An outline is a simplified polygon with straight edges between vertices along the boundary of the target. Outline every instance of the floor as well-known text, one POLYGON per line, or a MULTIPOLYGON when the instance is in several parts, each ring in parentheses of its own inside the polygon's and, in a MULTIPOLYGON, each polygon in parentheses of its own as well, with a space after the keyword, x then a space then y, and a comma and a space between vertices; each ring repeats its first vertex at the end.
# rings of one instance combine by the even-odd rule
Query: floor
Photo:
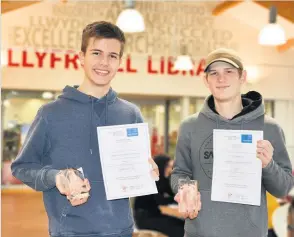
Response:
POLYGON ((42 193, 34 192, 2 192, 1 197, 1 206, 2 204, 1 212, 2 216, 1 220, 2 230, 1 237, 48 237, 47 218, 45 210, 43 206, 42 193))
MULTIPOLYGON (((1 197, 2 206, 1 211, 2 216, 1 220, 2 230, 1 237, 48 237, 48 230, 47 217, 46 212, 43 205, 42 193, 20 188, 15 190, 2 190, 1 197)), ((165 236, 155 232, 149 231, 139 231, 133 234, 134 237, 165 237, 165 236)))

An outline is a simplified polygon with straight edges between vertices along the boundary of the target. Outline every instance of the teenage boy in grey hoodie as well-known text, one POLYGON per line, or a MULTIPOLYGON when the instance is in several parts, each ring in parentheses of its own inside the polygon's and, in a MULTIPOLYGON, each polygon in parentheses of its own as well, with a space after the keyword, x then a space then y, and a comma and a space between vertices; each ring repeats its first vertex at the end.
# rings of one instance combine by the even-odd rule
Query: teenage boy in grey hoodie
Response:
MULTIPOLYGON (((12 166, 12 172, 14 176, 35 190, 43 192, 43 198, 49 221, 49 233, 51 237, 104 237, 131 237, 133 230, 133 220, 128 199, 107 201, 104 187, 96 129, 98 126, 117 125, 144 122, 139 109, 133 104, 119 98, 110 85, 120 65, 125 41, 124 33, 116 26, 107 22, 95 22, 86 26, 83 31, 80 57, 80 61, 84 71, 84 80, 79 87, 66 86, 61 96, 53 102, 41 107, 31 126, 23 146, 12 166), (78 195, 71 196, 67 180, 70 179, 78 195), (76 169, 83 168, 84 175, 76 169)), ((155 163, 149 160, 155 167, 155 163)))
MULTIPOLYGON (((181 124, 176 148, 176 158, 171 180, 173 190, 176 194, 178 190, 178 179, 183 178, 199 180, 199 190, 201 194, 201 204, 194 212, 189 214, 185 224, 185 236, 190 237, 267 237, 267 214, 266 191, 279 198, 286 196, 293 185, 292 168, 285 144, 284 134, 280 126, 271 118, 265 115, 262 97, 258 92, 252 91, 241 96, 241 88, 246 80, 246 74, 241 60, 235 52, 229 49, 218 49, 209 54, 206 61, 205 75, 204 82, 212 94, 207 98, 201 111, 198 115, 193 115, 184 120, 181 124), (264 132, 264 139, 257 142, 257 157, 261 160, 262 168, 261 206, 255 206, 211 201, 211 194, 213 163, 213 129, 261 130, 264 132)), ((177 195, 176 200, 180 201, 177 195)))

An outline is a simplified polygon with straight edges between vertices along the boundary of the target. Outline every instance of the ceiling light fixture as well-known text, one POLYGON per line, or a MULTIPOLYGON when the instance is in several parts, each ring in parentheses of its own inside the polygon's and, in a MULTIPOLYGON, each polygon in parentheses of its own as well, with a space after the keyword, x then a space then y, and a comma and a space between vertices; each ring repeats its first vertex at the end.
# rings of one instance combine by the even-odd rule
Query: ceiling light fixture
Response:
POLYGON ((186 46, 182 46, 181 51, 181 55, 178 56, 176 60, 173 69, 174 67, 174 70, 188 71, 193 69, 194 67, 194 65, 192 61, 190 56, 187 54, 187 50, 186 46))
POLYGON ((277 10, 275 6, 273 6, 270 8, 269 19, 269 24, 268 24, 260 31, 259 38, 259 44, 269 46, 283 45, 286 41, 285 33, 283 28, 278 24, 276 19, 277 17, 277 10))
POLYGON ((140 12, 135 9, 134 8, 135 5, 134 0, 125 0, 126 7, 119 15, 117 19, 116 25, 124 32, 127 33, 132 33, 141 32, 145 31, 145 26, 144 19, 140 12))

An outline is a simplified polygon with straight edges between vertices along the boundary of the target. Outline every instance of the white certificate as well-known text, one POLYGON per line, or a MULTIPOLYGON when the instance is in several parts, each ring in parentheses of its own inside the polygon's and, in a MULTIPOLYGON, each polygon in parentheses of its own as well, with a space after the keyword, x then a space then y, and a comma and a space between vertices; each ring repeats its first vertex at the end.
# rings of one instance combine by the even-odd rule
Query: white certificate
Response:
POLYGON ((214 129, 213 134, 213 156, 214 154, 213 169, 212 188, 211 197, 212 201, 217 201, 253 205, 260 206, 261 190, 262 168, 261 162, 257 157, 257 141, 263 139, 263 131, 241 130, 226 130, 214 129))
POLYGON ((148 159, 151 157, 150 146, 149 132, 147 123, 141 123, 137 124, 133 124, 97 127, 98 141, 103 176, 107 200, 119 199, 152 194, 157 193, 157 188, 154 180, 151 175, 150 163, 149 165, 148 159))

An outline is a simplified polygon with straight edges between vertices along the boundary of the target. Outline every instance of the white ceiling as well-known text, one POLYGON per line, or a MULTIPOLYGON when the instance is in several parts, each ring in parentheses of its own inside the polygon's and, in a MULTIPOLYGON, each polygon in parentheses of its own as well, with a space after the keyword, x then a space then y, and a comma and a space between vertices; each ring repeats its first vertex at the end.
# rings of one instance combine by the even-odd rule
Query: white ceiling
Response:
MULTIPOLYGON (((222 14, 222 15, 231 17, 236 19, 245 24, 250 25, 250 26, 259 30, 261 29, 268 23, 269 19, 269 10, 251 1, 245 1, 229 9, 223 13, 222 14)), ((286 35, 287 38, 291 38, 294 37, 294 24, 288 20, 278 15, 277 22, 284 28, 286 35)))

